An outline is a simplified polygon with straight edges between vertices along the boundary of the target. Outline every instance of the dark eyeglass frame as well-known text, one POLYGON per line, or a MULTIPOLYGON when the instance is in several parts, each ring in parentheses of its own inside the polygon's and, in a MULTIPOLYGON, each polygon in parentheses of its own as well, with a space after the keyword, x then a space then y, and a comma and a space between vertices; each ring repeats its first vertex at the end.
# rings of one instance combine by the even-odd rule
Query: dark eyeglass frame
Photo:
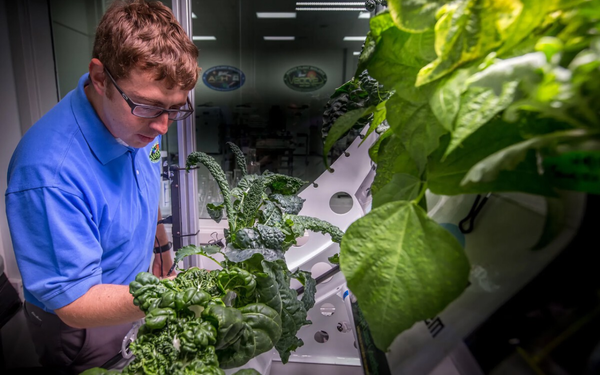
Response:
POLYGON ((167 112, 169 120, 175 121, 179 121, 191 116, 194 111, 193 107, 188 96, 186 103, 189 109, 167 109, 160 107, 150 105, 140 104, 136 103, 129 98, 118 85, 108 70, 105 67, 104 70, 112 82, 115 87, 129 106, 131 110, 132 115, 142 118, 156 118, 167 112), (156 115, 150 116, 144 116, 134 113, 134 112, 137 107, 145 108, 151 110, 155 110, 159 111, 156 115), (176 117, 171 117, 171 114, 176 117))

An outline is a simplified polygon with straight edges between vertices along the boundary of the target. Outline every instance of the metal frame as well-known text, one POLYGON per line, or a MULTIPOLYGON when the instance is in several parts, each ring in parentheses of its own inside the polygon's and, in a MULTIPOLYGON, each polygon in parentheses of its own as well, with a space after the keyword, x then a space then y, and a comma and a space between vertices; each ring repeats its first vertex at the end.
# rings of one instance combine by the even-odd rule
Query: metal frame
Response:
MULTIPOLYGON (((193 237, 188 235, 199 233, 198 213, 196 202, 196 196, 198 189, 196 170, 187 171, 176 166, 169 169, 173 172, 171 191, 172 195, 173 228, 172 230, 174 247, 175 251, 184 246, 191 244, 193 237)), ((179 166, 185 167, 186 159, 188 155, 196 150, 195 115, 178 122, 177 126, 179 166)), ((172 0, 172 11, 187 34, 191 37, 192 33, 191 2, 187 0, 172 0)), ((184 260, 184 267, 198 266, 197 261, 194 257, 189 257, 184 260)), ((191 90, 188 96, 191 102, 195 105, 194 90, 191 90)))

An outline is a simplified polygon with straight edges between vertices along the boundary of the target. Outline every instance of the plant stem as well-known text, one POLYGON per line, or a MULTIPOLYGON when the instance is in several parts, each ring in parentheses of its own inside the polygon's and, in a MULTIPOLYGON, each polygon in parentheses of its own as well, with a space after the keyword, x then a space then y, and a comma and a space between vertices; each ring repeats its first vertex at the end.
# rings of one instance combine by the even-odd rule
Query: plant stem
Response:
POLYGON ((421 190, 419 194, 413 201, 416 204, 418 204, 425 194, 425 193, 427 189, 427 182, 423 182, 421 190))

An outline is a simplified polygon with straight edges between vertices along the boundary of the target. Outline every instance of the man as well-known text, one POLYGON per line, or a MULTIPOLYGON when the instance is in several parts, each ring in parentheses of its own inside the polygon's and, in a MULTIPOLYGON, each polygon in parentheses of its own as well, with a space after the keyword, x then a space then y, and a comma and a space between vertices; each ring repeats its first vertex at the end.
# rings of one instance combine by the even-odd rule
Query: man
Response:
POLYGON ((186 97, 198 80, 197 50, 168 8, 159 3, 136 0, 113 3, 103 16, 97 28, 89 72, 80 79, 78 87, 71 92, 29 130, 18 145, 9 166, 6 199, 7 215, 17 261, 24 283, 25 306, 29 327, 42 365, 76 373, 105 363, 119 352, 122 341, 134 322, 144 317, 128 290, 128 285, 139 272, 147 271, 155 255, 153 271, 156 275, 166 274, 173 261, 169 252, 159 252, 170 249, 164 230, 158 230, 160 140, 174 120, 180 120, 192 114, 192 105, 186 97), (152 248, 160 251, 153 256, 152 248))

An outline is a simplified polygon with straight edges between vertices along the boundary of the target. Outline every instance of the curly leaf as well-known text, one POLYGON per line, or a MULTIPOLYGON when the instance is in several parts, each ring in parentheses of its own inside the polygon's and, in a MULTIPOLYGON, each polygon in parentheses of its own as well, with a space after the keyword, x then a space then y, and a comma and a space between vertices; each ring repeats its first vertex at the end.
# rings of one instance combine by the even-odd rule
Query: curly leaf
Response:
POLYGON ((316 280, 312 277, 311 273, 306 271, 298 270, 292 276, 299 281, 304 287, 304 291, 301 300, 304 305, 305 310, 308 311, 313 308, 315 303, 316 285, 316 280))
POLYGON ((189 245, 177 250, 174 260, 174 264, 178 263, 186 257, 192 255, 202 255, 207 257, 211 259, 210 255, 214 254, 220 251, 222 249, 216 245, 200 246, 200 247, 193 245, 189 245))
POLYGON ((265 173, 263 176, 263 181, 266 187, 270 189, 272 194, 277 194, 292 195, 298 193, 301 187, 308 182, 298 178, 290 176, 278 174, 269 173, 265 173))
POLYGON ((280 207, 284 213, 291 214, 297 214, 302 210, 303 204, 306 200, 294 195, 271 194, 269 197, 270 200, 277 203, 280 207))
POLYGON ((261 254, 264 258, 266 260, 272 261, 277 260, 284 259, 284 252, 279 250, 270 249, 264 248, 247 248, 242 250, 231 247, 228 244, 223 251, 223 253, 229 261, 236 263, 242 262, 251 258, 255 254, 261 254))
POLYGON ((216 222, 219 223, 223 217, 223 215, 224 203, 216 204, 212 203, 208 203, 206 206, 210 217, 216 222))
POLYGON ((261 179, 257 179, 251 182, 248 192, 244 198, 240 213, 238 218, 239 218, 242 227, 249 227, 253 226, 258 210, 262 203, 262 199, 264 190, 264 186, 261 179))
POLYGON ((235 144, 231 142, 227 142, 227 144, 230 148, 234 154, 237 168, 241 169, 242 177, 246 175, 247 175, 247 171, 246 160, 244 155, 240 148, 235 144))
POLYGON ((285 235, 279 228, 268 226, 261 224, 257 224, 255 228, 258 232, 261 238, 263 244, 269 249, 278 250, 282 250, 283 243, 286 237, 285 235))
POLYGON ((316 218, 304 216, 300 216, 286 215, 286 217, 293 221, 294 225, 299 227, 301 229, 297 232, 302 232, 305 230, 309 230, 315 232, 319 232, 325 234, 329 234, 331 237, 333 242, 340 243, 344 234, 338 227, 331 224, 330 223, 316 218))
POLYGON ((259 223, 270 226, 278 226, 283 220, 283 214, 281 209, 276 205, 272 202, 268 201, 264 204, 259 216, 259 223))
POLYGON ((215 179, 221 191, 224 201, 226 213, 229 220, 230 228, 236 217, 231 202, 231 194, 224 171, 216 160, 210 156, 202 152, 194 152, 187 156, 186 165, 188 172, 190 168, 198 164, 203 164, 215 179))

